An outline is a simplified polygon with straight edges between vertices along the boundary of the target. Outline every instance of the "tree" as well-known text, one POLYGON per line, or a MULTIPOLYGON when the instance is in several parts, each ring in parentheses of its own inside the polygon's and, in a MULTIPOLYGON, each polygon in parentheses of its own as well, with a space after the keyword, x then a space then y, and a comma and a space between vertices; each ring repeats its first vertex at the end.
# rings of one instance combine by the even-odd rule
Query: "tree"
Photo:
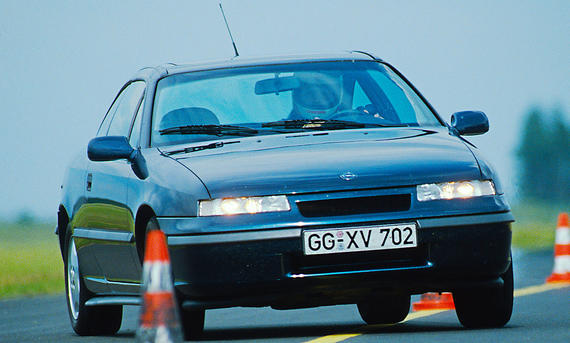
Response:
POLYGON ((547 116, 538 108, 533 108, 528 113, 522 129, 521 140, 517 153, 519 164, 519 187, 524 198, 536 201, 549 202, 553 201, 560 202, 568 201, 570 194, 570 150, 569 146, 570 138, 570 129, 566 123, 562 110, 555 110, 553 116, 547 116))
POLYGON ((551 142, 552 140, 552 145, 557 153, 555 156, 556 167, 553 171, 552 182, 555 187, 554 192, 555 196, 555 200, 562 202, 570 203, 570 126, 566 123, 563 112, 559 109, 556 109, 553 114, 552 130, 551 142))

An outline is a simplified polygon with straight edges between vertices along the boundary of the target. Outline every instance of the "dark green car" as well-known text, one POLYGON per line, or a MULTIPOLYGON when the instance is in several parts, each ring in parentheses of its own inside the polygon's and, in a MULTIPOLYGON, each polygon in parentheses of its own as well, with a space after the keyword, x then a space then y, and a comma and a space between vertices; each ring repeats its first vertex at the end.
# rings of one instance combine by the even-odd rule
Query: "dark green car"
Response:
POLYGON ((513 293, 510 222, 514 221, 499 181, 476 147, 464 137, 487 132, 490 123, 482 112, 468 111, 454 113, 448 125, 413 86, 394 67, 366 53, 354 52, 340 55, 229 61, 196 65, 168 65, 143 69, 124 85, 100 125, 97 135, 67 169, 62 192, 57 230, 64 259, 69 313, 73 329, 80 335, 116 333, 121 325, 122 305, 140 304, 140 277, 146 230, 159 228, 167 235, 176 294, 186 337, 202 332, 205 309, 239 306, 270 306, 281 309, 355 303, 366 323, 393 323, 403 320, 409 312, 410 295, 431 291, 452 291, 461 324, 470 327, 503 326, 511 317, 513 293))

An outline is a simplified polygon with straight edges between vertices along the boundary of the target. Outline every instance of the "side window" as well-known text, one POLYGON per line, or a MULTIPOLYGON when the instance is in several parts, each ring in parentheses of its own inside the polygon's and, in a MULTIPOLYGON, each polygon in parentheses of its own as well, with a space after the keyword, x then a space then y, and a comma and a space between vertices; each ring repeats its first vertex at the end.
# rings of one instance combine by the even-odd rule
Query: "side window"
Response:
POLYGON ((110 123, 116 111, 118 106, 120 103, 122 98, 121 96, 117 96, 111 107, 106 114, 104 119, 99 128, 97 132, 97 137, 107 135, 110 123))
POLYGON ((129 139, 129 142, 132 147, 136 148, 139 146, 140 138, 141 126, 142 116, 142 112, 144 105, 144 97, 141 101, 139 108, 136 115, 129 139))
POLYGON ((107 133, 108 136, 128 136, 133 117, 138 105, 144 91, 145 85, 144 81, 137 81, 132 83, 124 89, 120 96, 120 102, 115 113, 114 114, 107 133))

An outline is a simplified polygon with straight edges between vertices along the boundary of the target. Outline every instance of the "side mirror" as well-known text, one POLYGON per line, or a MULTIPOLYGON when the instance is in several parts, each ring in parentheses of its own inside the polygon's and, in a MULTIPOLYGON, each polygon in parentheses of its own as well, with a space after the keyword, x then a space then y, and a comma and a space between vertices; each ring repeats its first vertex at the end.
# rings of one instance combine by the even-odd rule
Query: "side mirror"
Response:
POLYGON ((451 119, 451 126, 461 135, 478 135, 486 133, 489 129, 489 122, 487 116, 483 112, 479 111, 463 111, 452 114, 451 119))
POLYGON ((112 161, 120 159, 127 159, 131 164, 132 169, 136 176, 142 179, 146 179, 148 176, 148 171, 145 160, 140 150, 136 150, 131 147, 126 137, 122 136, 104 136, 102 137, 96 137, 89 142, 87 152, 89 160, 97 162, 100 161, 112 161))
POLYGON ((121 159, 128 159, 134 150, 130 145, 126 137, 122 136, 105 136, 99 137, 93 139, 89 142, 87 151, 88 157, 91 161, 111 161, 121 159))

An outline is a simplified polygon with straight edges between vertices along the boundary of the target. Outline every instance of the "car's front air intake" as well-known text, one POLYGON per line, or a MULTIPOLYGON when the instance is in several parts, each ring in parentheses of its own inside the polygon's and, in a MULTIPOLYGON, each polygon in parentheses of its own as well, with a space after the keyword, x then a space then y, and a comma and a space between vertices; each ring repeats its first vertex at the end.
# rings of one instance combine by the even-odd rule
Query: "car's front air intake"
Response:
POLYGON ((297 203, 298 208, 301 214, 306 217, 321 217, 360 214, 372 213, 393 212, 407 211, 410 208, 411 198, 410 194, 399 194, 395 195, 389 195, 349 198, 333 199, 309 201, 301 201, 297 203))

